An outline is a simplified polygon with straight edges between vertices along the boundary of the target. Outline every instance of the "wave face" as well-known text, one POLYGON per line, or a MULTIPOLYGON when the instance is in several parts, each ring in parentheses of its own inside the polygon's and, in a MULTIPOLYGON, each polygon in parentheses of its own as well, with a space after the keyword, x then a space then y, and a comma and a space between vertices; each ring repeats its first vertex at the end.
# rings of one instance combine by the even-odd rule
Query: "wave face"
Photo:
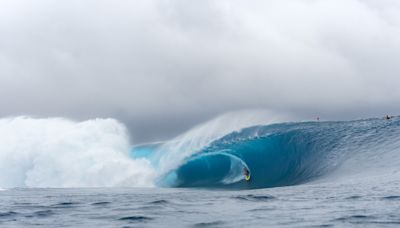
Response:
POLYGON ((149 144, 132 147, 128 139, 128 133, 124 125, 114 119, 96 119, 80 122, 60 118, 36 119, 26 117, 6 118, 0 119, 0 188, 27 187, 110 187, 117 186, 140 187, 158 186, 167 187, 189 187, 235 189, 248 189, 295 185, 315 181, 339 181, 370 178, 380 179, 399 178, 400 156, 400 118, 396 117, 390 120, 374 119, 353 121, 321 122, 266 123, 254 125, 256 121, 247 121, 230 121, 238 116, 218 118, 194 129, 170 141, 149 144), (251 180, 247 183, 243 174, 244 167, 251 172, 251 180))
MULTIPOLYGON (((388 173, 400 165, 400 122, 397 117, 391 120, 371 119, 367 120, 336 122, 312 122, 286 123, 249 127, 214 140, 202 148, 188 153, 183 146, 178 149, 183 153, 190 154, 178 162, 169 156, 172 152, 167 148, 160 145, 150 147, 142 146, 141 149, 147 148, 147 152, 144 156, 156 162, 166 156, 176 165, 158 178, 157 184, 162 186, 175 187, 191 187, 245 189, 260 188, 295 185, 311 181, 332 178, 345 178, 351 175, 363 174, 371 176, 388 173), (251 172, 251 178, 249 182, 244 180, 243 170, 245 166, 251 172)), ((161 165, 157 162, 152 163, 156 166, 161 165)))

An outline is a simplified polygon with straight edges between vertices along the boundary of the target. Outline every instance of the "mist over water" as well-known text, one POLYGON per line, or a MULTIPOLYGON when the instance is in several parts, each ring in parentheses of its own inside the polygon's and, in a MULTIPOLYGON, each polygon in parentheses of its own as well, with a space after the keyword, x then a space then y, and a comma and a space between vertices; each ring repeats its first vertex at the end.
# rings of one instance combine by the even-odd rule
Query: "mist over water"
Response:
POLYGON ((28 117, 0 118, 0 165, 1 169, 0 180, 0 187, 4 188, 21 187, 96 187, 119 186, 152 186, 151 180, 154 172, 148 161, 141 159, 135 160, 130 158, 128 154, 131 147, 127 131, 123 124, 113 119, 96 119, 80 122, 60 118, 38 119, 28 117))

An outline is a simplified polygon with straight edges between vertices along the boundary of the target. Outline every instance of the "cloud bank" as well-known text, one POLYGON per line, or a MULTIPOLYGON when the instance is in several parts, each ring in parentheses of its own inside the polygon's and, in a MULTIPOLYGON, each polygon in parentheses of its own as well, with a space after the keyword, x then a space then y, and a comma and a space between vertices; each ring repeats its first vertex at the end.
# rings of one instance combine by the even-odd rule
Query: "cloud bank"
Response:
POLYGON ((217 114, 240 109, 265 109, 288 113, 305 118, 320 116, 326 119, 344 119, 399 113, 400 85, 400 2, 395 0, 298 0, 254 1, 224 0, 217 1, 167 0, 130 1, 126 0, 109 1, 47 0, 30 1, 26 0, 1 0, 0 5, 0 116, 20 115, 49 116, 60 116, 78 119, 97 117, 114 117, 127 124, 136 142, 170 137, 217 114))

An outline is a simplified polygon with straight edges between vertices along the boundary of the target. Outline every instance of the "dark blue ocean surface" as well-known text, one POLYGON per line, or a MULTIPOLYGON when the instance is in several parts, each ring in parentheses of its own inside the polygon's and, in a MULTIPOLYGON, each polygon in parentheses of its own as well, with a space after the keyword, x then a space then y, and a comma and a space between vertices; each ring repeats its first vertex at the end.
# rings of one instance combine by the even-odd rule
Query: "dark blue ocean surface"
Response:
POLYGON ((253 190, 231 191, 191 189, 135 188, 120 189, 114 188, 86 189, 14 189, 0 192, 0 227, 24 227, 28 226, 45 227, 269 227, 273 226, 296 227, 398 227, 400 223, 400 181, 390 181, 375 183, 353 183, 333 184, 329 183, 309 184, 295 186, 253 190))

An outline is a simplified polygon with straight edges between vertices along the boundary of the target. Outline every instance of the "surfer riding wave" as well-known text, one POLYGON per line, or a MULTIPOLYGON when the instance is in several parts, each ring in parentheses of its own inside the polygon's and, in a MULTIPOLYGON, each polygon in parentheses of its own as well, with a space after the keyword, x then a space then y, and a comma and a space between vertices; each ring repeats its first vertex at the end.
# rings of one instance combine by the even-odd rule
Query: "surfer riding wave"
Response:
POLYGON ((250 181, 250 177, 251 179, 250 175, 250 171, 245 167, 243 169, 243 173, 245 177, 246 182, 247 181, 250 181))

